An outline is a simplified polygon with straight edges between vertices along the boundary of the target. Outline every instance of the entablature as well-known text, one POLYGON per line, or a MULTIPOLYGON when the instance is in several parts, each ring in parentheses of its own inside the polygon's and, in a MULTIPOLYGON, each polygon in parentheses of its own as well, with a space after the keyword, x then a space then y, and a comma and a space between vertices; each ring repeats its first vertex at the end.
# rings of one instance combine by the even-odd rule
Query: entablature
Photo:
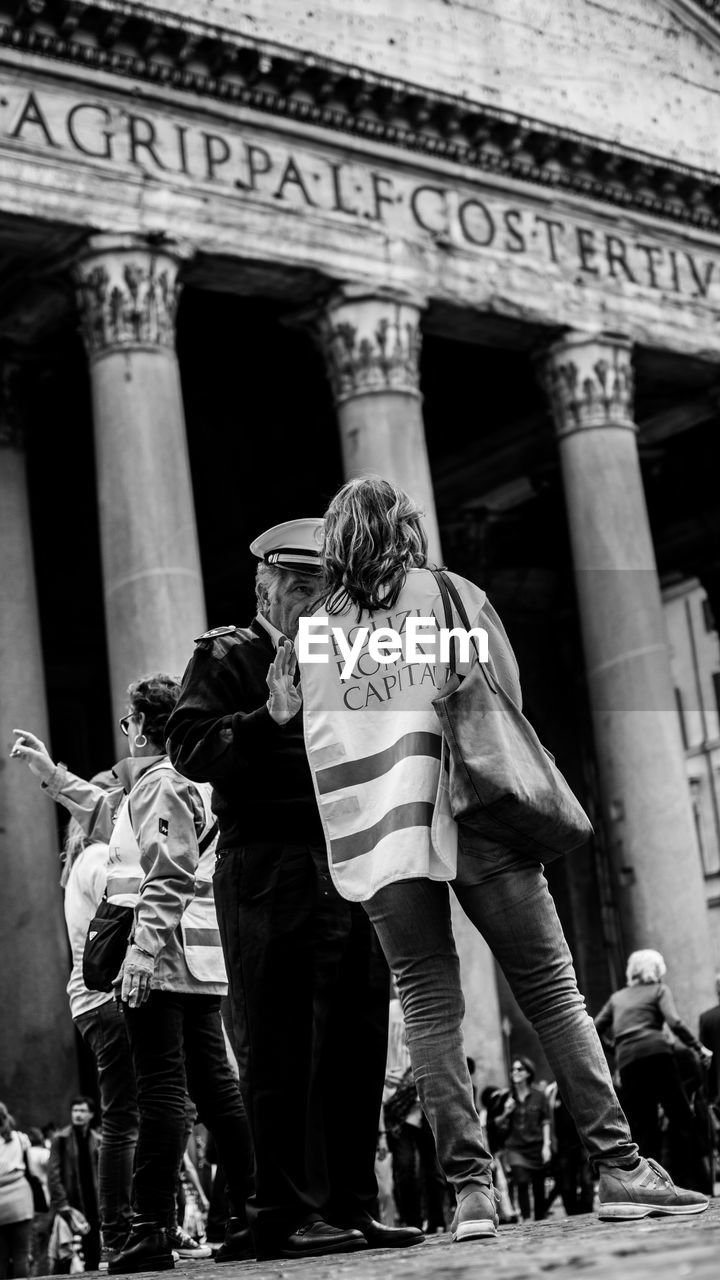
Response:
MULTIPOLYGON (((649 214, 709 230, 720 230, 720 184, 719 175, 599 140, 588 135, 321 57, 246 38, 185 19, 139 11, 137 6, 78 0, 0 0, 0 45, 91 70, 139 80, 312 125, 470 167, 487 174, 519 179, 564 194, 574 193, 625 210, 649 214)), ((687 0, 683 7, 702 14, 720 33, 719 0, 687 0)))

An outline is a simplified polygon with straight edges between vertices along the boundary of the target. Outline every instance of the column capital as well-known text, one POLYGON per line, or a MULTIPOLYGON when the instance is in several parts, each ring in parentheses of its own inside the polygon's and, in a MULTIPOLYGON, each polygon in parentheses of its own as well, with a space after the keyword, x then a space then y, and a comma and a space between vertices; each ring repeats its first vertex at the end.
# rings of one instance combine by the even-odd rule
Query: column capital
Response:
POLYGON ((170 243, 156 244, 141 237, 97 235, 90 238, 74 265, 73 271, 83 336, 89 358, 95 359, 113 352, 135 349, 174 349, 176 312, 181 289, 177 278, 181 263, 192 254, 188 245, 170 243))
POLYGON ((637 430, 633 415, 634 381, 631 340, 622 335, 571 332, 555 342, 537 358, 539 376, 549 400, 559 438, 587 429, 609 427, 637 430))
POLYGON ((421 345, 420 319, 425 300, 415 295, 392 289, 372 290, 362 286, 344 285, 333 293, 313 317, 313 328, 324 356, 336 406, 360 395, 394 392, 419 397, 419 361, 421 345))

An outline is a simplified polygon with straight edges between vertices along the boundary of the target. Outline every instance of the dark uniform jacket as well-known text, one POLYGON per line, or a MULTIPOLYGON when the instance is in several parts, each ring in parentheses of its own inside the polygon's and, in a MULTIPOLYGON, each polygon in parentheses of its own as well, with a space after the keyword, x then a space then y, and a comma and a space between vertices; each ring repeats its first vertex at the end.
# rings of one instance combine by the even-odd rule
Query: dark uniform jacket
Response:
POLYGON ((302 710, 287 725, 279 726, 271 718, 266 705, 268 697, 267 673, 276 651, 269 634, 256 619, 249 628, 229 627, 216 629, 200 639, 184 676, 179 699, 168 723, 168 754, 177 770, 193 781, 213 784, 213 808, 219 824, 218 852, 225 848, 265 842, 325 845, 303 738, 302 710))
POLYGON ((96 1220, 98 1187, 97 1180, 98 1156, 100 1145, 100 1135, 92 1129, 88 1130, 87 1139, 90 1161, 90 1168, 95 1194, 95 1205, 87 1204, 82 1192, 78 1149, 72 1124, 58 1131, 53 1137, 48 1164, 48 1182, 52 1213, 57 1214, 69 1208, 80 1209, 90 1221, 96 1220))

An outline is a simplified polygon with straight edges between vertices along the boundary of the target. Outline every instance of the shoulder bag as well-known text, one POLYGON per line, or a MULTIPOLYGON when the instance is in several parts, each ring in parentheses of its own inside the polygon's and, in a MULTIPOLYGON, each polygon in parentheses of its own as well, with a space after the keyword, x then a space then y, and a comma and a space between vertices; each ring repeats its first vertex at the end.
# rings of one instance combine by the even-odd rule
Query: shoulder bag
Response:
MULTIPOLYGON (((483 837, 525 855, 546 863, 583 845, 594 834, 591 823, 553 759, 518 706, 505 693, 484 662, 474 662, 464 679, 456 671, 456 637, 451 642, 449 678, 432 702, 448 747, 450 807, 455 820, 483 837)), ((454 627, 451 596, 463 628, 471 630, 465 607, 452 581, 440 571, 431 570, 441 592, 447 629, 454 627)))
POLYGON ((110 992, 122 966, 127 949, 134 917, 134 908, 111 903, 104 896, 89 924, 84 947, 82 968, 84 985, 91 991, 110 992))
MULTIPOLYGON (((89 925, 84 946, 82 971, 84 984, 90 991, 107 992, 112 991, 126 954, 135 915, 135 907, 109 903, 105 895, 89 925)), ((216 821, 199 844, 200 857, 218 833, 216 821)))

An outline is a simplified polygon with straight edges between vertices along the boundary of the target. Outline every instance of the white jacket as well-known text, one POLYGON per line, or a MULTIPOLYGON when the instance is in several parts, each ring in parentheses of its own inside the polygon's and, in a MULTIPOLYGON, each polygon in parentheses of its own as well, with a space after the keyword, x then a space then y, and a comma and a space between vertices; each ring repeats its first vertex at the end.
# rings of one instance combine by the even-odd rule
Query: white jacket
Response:
POLYGON ((201 854, 199 848, 214 827, 209 785, 189 783, 174 768, 165 755, 122 760, 114 768, 119 788, 109 792, 69 773, 64 766, 58 766, 46 787, 49 795, 67 808, 91 837, 108 841, 107 890, 109 902, 135 907, 134 942, 156 959, 152 989, 193 993, 226 995, 227 983, 212 890, 216 835, 201 854))

